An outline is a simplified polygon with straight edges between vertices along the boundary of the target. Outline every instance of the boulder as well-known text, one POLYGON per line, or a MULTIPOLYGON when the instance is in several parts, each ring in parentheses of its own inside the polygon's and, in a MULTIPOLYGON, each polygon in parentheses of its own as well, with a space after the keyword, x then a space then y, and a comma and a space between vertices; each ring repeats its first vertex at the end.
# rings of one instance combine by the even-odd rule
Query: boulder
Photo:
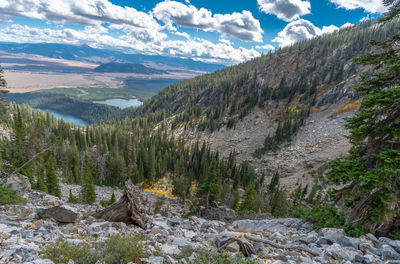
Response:
POLYGON ((206 219, 211 220, 216 220, 221 221, 232 222, 236 217, 237 219, 237 212, 233 210, 224 206, 214 206, 216 207, 211 207, 207 208, 203 207, 200 208, 200 216, 206 219))
POLYGON ((336 260, 340 261, 344 260, 349 261, 352 259, 350 257, 340 245, 335 243, 336 244, 334 244, 330 246, 326 249, 326 253, 332 257, 336 260))
POLYGON ((399 261, 400 259, 400 254, 390 246, 388 245, 383 245, 381 249, 382 257, 382 259, 386 261, 390 260, 394 260, 399 261))
POLYGON ((67 205, 63 205, 61 206, 57 206, 45 209, 39 210, 37 213, 38 217, 42 219, 53 219, 61 223, 74 223, 78 220, 79 216, 79 213, 73 208, 67 205))
POLYGON ((230 244, 226 246, 225 250, 229 251, 227 252, 238 253, 240 251, 240 247, 238 243, 236 241, 232 243, 230 243, 230 244))
POLYGON ((17 191, 20 195, 22 195, 31 190, 31 186, 28 178, 25 176, 21 174, 12 174, 7 177, 3 179, 2 179, 0 183, 5 184, 3 185, 11 186, 10 188, 13 190, 17 191))
POLYGON ((337 241, 338 238, 346 236, 344 230, 340 229, 332 228, 323 228, 319 230, 319 235, 331 242, 333 243, 337 241))

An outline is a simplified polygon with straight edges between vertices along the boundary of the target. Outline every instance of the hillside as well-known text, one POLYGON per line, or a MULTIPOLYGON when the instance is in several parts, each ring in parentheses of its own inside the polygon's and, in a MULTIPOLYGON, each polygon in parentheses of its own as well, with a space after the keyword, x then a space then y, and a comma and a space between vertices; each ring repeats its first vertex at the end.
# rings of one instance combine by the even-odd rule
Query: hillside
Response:
POLYGON ((160 74, 167 73, 167 72, 163 70, 159 70, 144 66, 145 65, 134 63, 117 63, 113 62, 115 63, 108 63, 102 64, 94 69, 95 72, 104 73, 128 73, 149 74, 160 74))
POLYGON ((316 38, 281 49, 274 53, 268 53, 257 59, 173 85, 168 87, 149 100, 137 111, 137 116, 161 110, 174 116, 167 121, 173 136, 184 136, 189 142, 204 141, 214 150, 218 150, 225 158, 234 151, 240 161, 250 161, 260 176, 264 173, 268 180, 277 170, 283 177, 282 182, 290 189, 294 189, 300 184, 311 184, 314 180, 310 173, 326 162, 346 154, 350 146, 345 137, 344 118, 352 115, 360 105, 359 97, 352 88, 358 84, 357 76, 361 73, 368 72, 368 68, 358 66, 353 62, 354 58, 371 50, 370 39, 383 39, 395 32, 400 22, 398 17, 385 24, 373 21, 342 29, 332 34, 316 38), (279 136, 273 149, 265 149, 266 138, 273 140, 279 136))

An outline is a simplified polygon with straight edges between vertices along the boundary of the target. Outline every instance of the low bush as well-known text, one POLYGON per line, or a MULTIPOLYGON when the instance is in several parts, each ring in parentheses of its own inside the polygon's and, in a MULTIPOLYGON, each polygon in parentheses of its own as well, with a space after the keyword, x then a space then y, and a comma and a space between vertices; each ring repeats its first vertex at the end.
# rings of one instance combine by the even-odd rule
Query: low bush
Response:
POLYGON ((73 260, 77 264, 94 264, 98 262, 109 264, 116 263, 125 264, 129 262, 137 263, 139 259, 148 256, 142 243, 145 238, 143 235, 137 234, 135 235, 128 235, 124 236, 114 235, 107 239, 106 241, 99 244, 92 248, 87 244, 83 242, 81 245, 75 245, 62 241, 56 243, 45 248, 42 252, 43 256, 51 260, 56 263, 68 263, 69 260, 73 260))
POLYGON ((7 186, 7 185, 0 184, 0 205, 13 204, 24 204, 26 203, 26 199, 22 198, 15 190, 12 190, 10 185, 7 186))

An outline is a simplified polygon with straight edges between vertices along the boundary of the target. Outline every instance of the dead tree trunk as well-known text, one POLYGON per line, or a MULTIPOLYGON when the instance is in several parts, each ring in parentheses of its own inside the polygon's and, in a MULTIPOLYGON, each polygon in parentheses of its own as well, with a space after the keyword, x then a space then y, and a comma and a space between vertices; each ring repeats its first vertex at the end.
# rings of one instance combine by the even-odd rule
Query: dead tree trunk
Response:
POLYGON ((125 185, 125 189, 123 194, 119 201, 110 206, 103 210, 94 214, 94 217, 98 219, 103 219, 107 221, 114 222, 123 222, 127 224, 134 224, 144 229, 146 228, 146 222, 145 209, 139 188, 128 181, 125 185))

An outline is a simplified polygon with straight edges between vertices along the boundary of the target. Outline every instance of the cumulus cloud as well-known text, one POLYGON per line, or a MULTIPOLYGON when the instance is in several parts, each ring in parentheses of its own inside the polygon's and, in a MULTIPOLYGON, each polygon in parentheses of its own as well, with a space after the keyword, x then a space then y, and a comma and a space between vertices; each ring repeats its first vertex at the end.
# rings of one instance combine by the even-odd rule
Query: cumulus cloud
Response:
POLYGON ((48 20, 55 22, 66 23, 90 25, 96 25, 104 23, 119 24, 124 24, 144 28, 159 28, 160 26, 157 22, 151 15, 129 7, 123 7, 113 4, 107 0, 54 0, 50 1, 46 0, 0 0, 0 14, 4 17, 13 17, 17 16, 37 19, 48 20))
POLYGON ((139 53, 155 55, 169 55, 190 58, 201 61, 222 63, 227 65, 242 62, 260 56, 260 53, 254 49, 238 48, 233 47, 230 43, 215 43, 202 39, 190 40, 168 40, 166 34, 152 36, 146 35, 146 30, 137 29, 133 30, 125 27, 121 28, 123 35, 114 37, 108 34, 106 28, 99 26, 88 26, 81 30, 76 30, 68 28, 57 29, 43 28, 36 28, 14 24, 3 28, 0 32, 0 41, 11 42, 21 42, 40 43, 44 42, 51 43, 60 43, 80 45, 85 44, 97 48, 110 48, 125 51, 123 52, 139 53), (153 38, 153 42, 148 40, 153 38))
POLYGON ((321 29, 313 25, 309 20, 300 19, 290 23, 280 32, 279 32, 277 37, 271 41, 278 43, 281 47, 290 45, 303 40, 310 39, 316 36, 332 33, 337 30, 341 28, 347 27, 353 25, 350 23, 346 23, 339 28, 333 25, 329 26, 325 26, 321 29))
POLYGON ((387 7, 384 6, 382 1, 380 0, 329 0, 329 1, 334 4, 338 6, 336 7, 347 9, 345 10, 364 9, 366 12, 371 13, 379 13, 381 14, 387 11, 387 7))
POLYGON ((254 41, 261 42, 263 30, 261 29, 260 22, 254 18, 251 12, 245 10, 241 13, 235 12, 231 14, 214 14, 209 10, 202 8, 199 9, 192 5, 188 5, 174 1, 165 1, 157 4, 153 10, 153 15, 159 20, 163 22, 167 25, 174 24, 184 27, 200 29, 206 31, 214 31, 222 34, 229 35, 237 39, 247 41, 254 41))
POLYGON ((298 19, 303 15, 310 14, 311 10, 311 5, 309 1, 297 0, 257 0, 260 10, 267 14, 271 14, 275 15, 280 19, 289 22, 298 19))
POLYGON ((260 46, 259 45, 255 47, 256 49, 263 50, 275 50, 275 47, 273 45, 267 44, 266 45, 260 46))

